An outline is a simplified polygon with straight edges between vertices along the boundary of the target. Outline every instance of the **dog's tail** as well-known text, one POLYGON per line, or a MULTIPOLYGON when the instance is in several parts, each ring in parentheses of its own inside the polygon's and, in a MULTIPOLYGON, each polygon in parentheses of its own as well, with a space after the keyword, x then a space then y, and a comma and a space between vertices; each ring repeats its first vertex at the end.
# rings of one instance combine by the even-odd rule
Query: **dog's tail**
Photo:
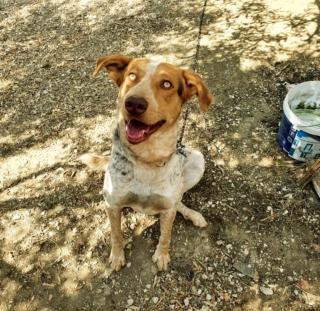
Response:
POLYGON ((106 158, 102 156, 90 153, 86 153, 88 154, 84 154, 79 157, 79 160, 93 170, 101 171, 105 171, 107 168, 107 164, 108 166, 109 159, 106 158))

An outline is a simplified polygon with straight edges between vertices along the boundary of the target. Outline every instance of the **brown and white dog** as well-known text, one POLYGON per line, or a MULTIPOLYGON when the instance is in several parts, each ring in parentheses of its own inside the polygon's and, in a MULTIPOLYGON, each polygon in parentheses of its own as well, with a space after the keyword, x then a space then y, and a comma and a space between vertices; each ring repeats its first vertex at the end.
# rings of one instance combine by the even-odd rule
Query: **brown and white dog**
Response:
POLYGON ((181 151, 177 149, 178 121, 183 104, 195 95, 198 97, 201 110, 206 112, 212 100, 212 96, 200 77, 191 71, 187 71, 170 64, 142 58, 133 58, 121 55, 112 55, 99 58, 93 76, 97 75, 101 69, 105 68, 111 79, 119 86, 118 105, 118 115, 117 126, 114 133, 112 152, 110 162, 100 156, 87 154, 82 157, 82 161, 94 169, 105 169, 105 176, 103 192, 107 205, 107 211, 111 226, 111 252, 109 261, 113 270, 119 270, 125 263, 124 247, 121 229, 121 212, 124 207, 130 207, 136 211, 152 214, 160 214, 160 225, 161 233, 158 245, 153 256, 153 261, 157 263, 159 270, 166 270, 170 261, 169 250, 172 227, 177 211, 181 213, 184 217, 191 220, 195 226, 204 227, 208 224, 201 214, 185 206, 181 201, 184 193, 198 183, 204 172, 204 157, 199 151, 185 149, 181 151))

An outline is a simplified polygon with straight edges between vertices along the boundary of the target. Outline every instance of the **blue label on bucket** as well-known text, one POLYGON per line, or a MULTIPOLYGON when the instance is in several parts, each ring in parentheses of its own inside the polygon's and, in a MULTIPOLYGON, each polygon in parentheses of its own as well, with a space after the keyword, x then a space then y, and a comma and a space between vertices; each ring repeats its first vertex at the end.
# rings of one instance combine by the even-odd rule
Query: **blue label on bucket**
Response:
POLYGON ((301 130, 299 130, 296 135, 291 147, 291 149, 289 153, 290 156, 298 160, 304 161, 310 159, 319 159, 320 157, 320 137, 315 136, 305 132, 301 130))
POLYGON ((283 115, 277 137, 277 140, 282 149, 286 151, 289 156, 297 160, 304 161, 311 159, 320 159, 320 137, 318 136, 312 135, 301 130, 295 129, 292 124, 285 115, 283 115))
POLYGON ((281 121, 280 126, 277 137, 277 140, 279 144, 286 152, 290 152, 291 146, 294 140, 297 130, 293 129, 292 123, 289 121, 285 115, 283 115, 283 117, 281 121))

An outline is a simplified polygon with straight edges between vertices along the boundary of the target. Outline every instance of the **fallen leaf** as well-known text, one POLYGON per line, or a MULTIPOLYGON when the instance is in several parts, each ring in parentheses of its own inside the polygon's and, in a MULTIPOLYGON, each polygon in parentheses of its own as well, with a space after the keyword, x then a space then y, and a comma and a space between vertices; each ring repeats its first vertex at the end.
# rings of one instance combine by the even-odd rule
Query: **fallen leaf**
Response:
POLYGON ((315 252, 320 253, 320 244, 316 244, 314 242, 311 246, 311 247, 315 252))
POLYGON ((308 291, 310 288, 310 284, 308 283, 309 282, 303 279, 300 279, 297 285, 300 289, 304 291, 308 291))

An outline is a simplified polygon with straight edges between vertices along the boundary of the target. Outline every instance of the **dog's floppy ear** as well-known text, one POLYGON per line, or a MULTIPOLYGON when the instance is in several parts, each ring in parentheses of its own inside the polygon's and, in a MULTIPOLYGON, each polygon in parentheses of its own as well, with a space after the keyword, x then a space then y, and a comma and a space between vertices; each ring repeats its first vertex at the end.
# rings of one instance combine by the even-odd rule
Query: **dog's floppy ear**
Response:
POLYGON ((97 59, 95 71, 93 73, 93 78, 95 78, 98 74, 102 68, 106 68, 107 71, 111 79, 119 86, 121 85, 123 81, 124 73, 128 65, 132 60, 130 57, 122 55, 111 55, 107 56, 103 56, 97 59))
POLYGON ((184 101, 186 101, 190 99, 195 95, 198 97, 200 108, 203 112, 207 111, 209 106, 212 102, 213 100, 213 96, 208 89, 204 83, 200 76, 190 71, 184 70, 183 71, 183 77, 185 85, 184 88, 183 97, 184 101))

